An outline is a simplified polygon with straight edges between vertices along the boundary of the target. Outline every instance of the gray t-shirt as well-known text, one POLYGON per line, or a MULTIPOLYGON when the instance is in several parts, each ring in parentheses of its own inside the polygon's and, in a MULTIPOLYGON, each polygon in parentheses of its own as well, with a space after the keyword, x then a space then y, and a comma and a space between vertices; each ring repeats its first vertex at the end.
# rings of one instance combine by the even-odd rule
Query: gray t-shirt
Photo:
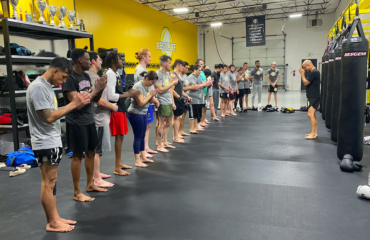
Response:
MULTIPOLYGON (((93 102, 91 105, 94 116, 95 122, 96 127, 103 127, 109 125, 110 121, 111 110, 106 109, 98 106, 97 103, 93 102)), ((100 76, 92 71, 86 71, 86 72, 90 77, 92 85, 94 86, 96 79, 100 78, 98 77, 100 76)), ((108 91, 109 90, 105 89, 104 90, 101 97, 102 98, 108 102, 109 102, 108 97, 108 91)))
MULTIPOLYGON (((245 81, 243 77, 239 82, 237 82, 238 87, 239 91, 240 89, 244 89, 244 81, 245 81)), ((244 75, 239 75, 237 72, 236 77, 237 79, 241 77, 242 76, 244 75)))
MULTIPOLYGON (((191 104, 204 104, 204 95, 203 88, 199 88, 198 90, 190 90, 188 95, 192 98, 192 100, 191 104)), ((189 83, 188 82, 188 86, 203 84, 203 82, 200 76, 198 76, 198 77, 193 74, 190 74, 187 79, 189 83)))
MULTIPOLYGON (((188 76, 189 75, 185 74, 182 76, 183 86, 184 87, 189 87, 189 83, 188 76)), ((190 91, 187 91, 184 93, 189 94, 190 91)))
POLYGON ((236 74, 234 73, 228 72, 228 76, 230 80, 230 84, 232 88, 233 92, 236 92, 236 74))
POLYGON ((244 84, 244 88, 246 89, 250 88, 250 80, 248 79, 251 75, 251 72, 248 70, 247 69, 244 73, 246 81, 245 79, 244 84))
MULTIPOLYGON (((148 110, 149 104, 149 102, 142 106, 139 106, 133 97, 132 99, 131 97, 131 103, 129 109, 128 107, 128 112, 131 113, 143 115, 146 115, 148 110)), ((149 96, 150 92, 149 88, 145 88, 145 87, 142 82, 143 81, 138 81, 140 82, 135 83, 133 87, 133 89, 136 89, 140 91, 143 96, 144 99, 149 96)))
MULTIPOLYGON (((221 73, 220 75, 220 79, 219 79, 221 83, 221 85, 227 88, 228 90, 229 86, 229 80, 228 73, 225 74, 221 73)), ((228 93, 228 91, 223 88, 221 89, 221 93, 228 93)))
MULTIPOLYGON (((163 86, 161 87, 166 87, 170 85, 170 76, 166 71, 165 75, 161 70, 157 70, 158 80, 159 81, 156 81, 155 85, 160 84, 163 86)), ((159 95, 158 93, 157 98, 161 105, 171 105, 172 103, 172 101, 170 89, 160 94, 159 95)))
POLYGON ((50 124, 44 122, 36 111, 50 109, 51 112, 58 110, 58 103, 54 91, 52 87, 46 80, 39 76, 38 78, 29 85, 26 96, 29 124, 30 133, 31 137, 32 149, 35 150, 42 150, 55 148, 62 147, 61 135, 60 120, 58 120, 50 124))
POLYGON ((141 74, 141 73, 145 71, 146 72, 148 72, 146 68, 139 64, 136 68, 135 70, 134 77, 134 84, 140 81, 141 80, 145 79, 139 75, 141 74))
POLYGON ((267 74, 268 76, 269 74, 269 78, 272 83, 275 83, 277 79, 277 77, 278 77, 280 73, 278 69, 272 70, 273 69, 268 69, 267 74))
POLYGON ((262 82, 261 77, 262 79, 263 74, 263 70, 264 69, 260 68, 259 69, 253 68, 251 72, 251 76, 255 77, 253 79, 253 84, 255 84, 260 85, 262 82))

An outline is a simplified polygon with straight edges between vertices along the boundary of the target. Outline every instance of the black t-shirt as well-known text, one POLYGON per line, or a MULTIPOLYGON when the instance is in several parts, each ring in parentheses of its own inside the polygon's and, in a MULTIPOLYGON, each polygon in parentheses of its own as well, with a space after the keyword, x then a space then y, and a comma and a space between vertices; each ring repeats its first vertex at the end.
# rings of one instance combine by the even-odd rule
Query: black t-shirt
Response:
MULTIPOLYGON (((64 98, 66 105, 70 103, 70 102, 67 96, 67 92, 74 91, 78 92, 78 93, 86 91, 91 93, 91 86, 92 88, 91 80, 88 74, 84 73, 81 75, 79 75, 73 71, 71 75, 67 78, 66 82, 62 85, 62 89, 64 98)), ((66 115, 66 122, 70 124, 77 125, 89 125, 94 123, 94 117, 92 112, 91 103, 83 107, 82 109, 78 110, 77 109, 72 111, 66 115)))
POLYGON ((219 85, 218 84, 220 76, 220 73, 213 72, 211 75, 211 78, 214 78, 213 87, 213 89, 219 89, 219 85))
POLYGON ((183 90, 183 82, 176 73, 177 72, 173 72, 173 74, 177 77, 178 81, 178 82, 175 86, 174 90, 180 97, 180 98, 176 99, 178 98, 174 97, 174 100, 180 100, 181 96, 182 96, 183 90))
POLYGON ((306 86, 306 92, 307 98, 321 98, 320 91, 320 72, 316 69, 315 69, 311 72, 306 72, 305 74, 306 78, 310 83, 310 84, 306 86))

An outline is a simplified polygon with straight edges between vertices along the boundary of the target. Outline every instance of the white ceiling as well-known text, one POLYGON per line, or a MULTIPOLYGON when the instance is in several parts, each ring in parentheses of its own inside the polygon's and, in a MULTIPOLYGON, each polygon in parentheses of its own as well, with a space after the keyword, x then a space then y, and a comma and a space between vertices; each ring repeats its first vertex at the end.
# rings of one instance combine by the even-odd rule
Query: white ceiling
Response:
POLYGON ((200 26, 207 26, 214 22, 223 22, 223 24, 229 24, 243 22, 245 21, 245 17, 252 16, 265 15, 267 20, 286 18, 291 14, 296 13, 301 13, 305 16, 309 16, 317 14, 326 14, 334 12, 338 6, 341 0, 161 0, 134 0, 157 10, 178 17, 178 18, 191 22, 200 26), (189 12, 185 14, 177 14, 172 10, 176 8, 188 8, 189 12), (195 17, 195 13, 199 13, 199 17, 195 17))

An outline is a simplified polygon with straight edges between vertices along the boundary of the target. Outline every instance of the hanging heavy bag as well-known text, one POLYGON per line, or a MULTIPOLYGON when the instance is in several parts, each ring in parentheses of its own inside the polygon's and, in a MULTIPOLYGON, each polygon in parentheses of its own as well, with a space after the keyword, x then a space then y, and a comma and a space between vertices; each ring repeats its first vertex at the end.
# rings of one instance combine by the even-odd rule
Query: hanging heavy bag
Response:
POLYGON ((327 119, 325 117, 326 113, 325 109, 326 105, 326 95, 327 83, 327 79, 328 61, 328 55, 327 51, 326 51, 323 58, 324 63, 323 68, 323 77, 322 81, 323 87, 321 91, 322 91, 323 95, 323 97, 321 101, 322 105, 322 118, 323 120, 327 119))
POLYGON ((320 108, 319 110, 321 114, 323 111, 323 106, 322 102, 323 98, 323 89, 324 73, 324 67, 325 63, 324 56, 322 58, 321 73, 321 81, 320 83, 321 87, 321 91, 320 95, 321 95, 320 104, 320 108))
POLYGON ((325 124, 326 128, 331 129, 331 118, 332 104, 333 84, 334 64, 334 49, 337 45, 337 41, 335 41, 331 46, 331 47, 328 51, 328 58, 327 79, 327 92, 325 108, 325 124))
MULTIPOLYGON (((337 155, 339 159, 343 159, 344 155, 348 154, 352 156, 354 161, 360 161, 363 156, 364 119, 364 110, 366 98, 367 61, 368 47, 368 41, 365 37, 360 19, 356 17, 353 22, 347 39, 343 40, 342 46, 341 63, 342 74, 340 102, 340 108, 338 126, 338 134, 337 155), (358 32, 359 37, 352 37, 352 36, 356 28, 358 32)), ((342 162, 340 166, 343 171, 351 171, 351 167, 342 162)))
POLYGON ((336 49, 334 51, 334 64, 333 85, 332 105, 331 124, 331 140, 337 143, 338 126, 338 122, 340 103, 340 96, 341 76, 342 78, 341 71, 341 60, 342 42, 344 38, 345 34, 349 33, 350 32, 346 31, 340 35, 336 49))

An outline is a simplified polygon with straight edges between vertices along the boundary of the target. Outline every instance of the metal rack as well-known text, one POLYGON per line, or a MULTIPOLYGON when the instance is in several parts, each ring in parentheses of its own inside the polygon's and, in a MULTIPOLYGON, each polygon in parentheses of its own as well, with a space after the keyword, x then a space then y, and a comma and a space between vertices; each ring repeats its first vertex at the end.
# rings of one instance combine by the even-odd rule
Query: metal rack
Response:
MULTIPOLYGON (((45 25, 30 23, 6 18, 1 20, 0 27, 4 37, 4 44, 5 56, 0 56, 0 65, 6 65, 7 69, 7 75, 12 76, 13 68, 13 64, 20 65, 50 64, 53 59, 52 57, 17 56, 11 55, 10 46, 10 36, 18 36, 46 40, 69 40, 70 48, 75 48, 75 39, 79 39, 88 38, 90 42, 90 50, 94 51, 93 33, 75 31, 53 27, 45 25)), ((12 131, 13 135, 14 151, 17 151, 19 147, 19 139, 18 132, 24 130, 28 130, 28 123, 21 126, 17 126, 16 113, 16 97, 24 97, 26 94, 26 90, 15 91, 12 83, 13 79, 8 76, 9 93, 0 94, 0 97, 5 97, 10 99, 10 107, 12 119, 12 125, 0 125, 0 131, 12 131)), ((56 93, 61 92, 61 88, 55 88, 56 93)))

